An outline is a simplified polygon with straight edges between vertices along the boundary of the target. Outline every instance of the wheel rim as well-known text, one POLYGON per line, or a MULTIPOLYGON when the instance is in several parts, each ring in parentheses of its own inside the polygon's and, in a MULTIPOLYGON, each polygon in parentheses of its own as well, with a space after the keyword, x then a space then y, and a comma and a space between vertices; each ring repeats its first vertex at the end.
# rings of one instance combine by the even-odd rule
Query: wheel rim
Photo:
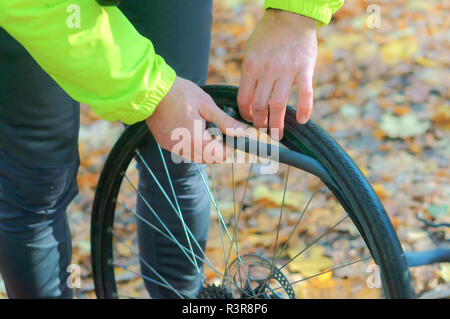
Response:
MULTIPOLYGON (((116 203, 103 201, 104 197, 115 199, 121 183, 120 176, 114 180, 103 174, 101 180, 103 192, 102 194, 96 194, 96 199, 94 203, 92 231, 93 264, 97 295, 100 297, 112 297, 116 289, 114 272, 112 271, 111 258, 113 252, 112 237, 110 232, 114 219, 114 212, 116 203)), ((385 286, 385 292, 388 297, 398 297, 411 296, 410 282, 410 278, 402 278, 405 284, 392 286, 392 285, 385 286)), ((213 95, 218 105, 230 105, 230 89, 235 95, 235 89, 227 87, 210 87, 205 89, 213 95)), ((117 167, 123 166, 122 170, 133 156, 133 149, 130 141, 125 143, 129 143, 130 149, 129 154, 118 156, 112 153, 105 167, 106 170, 108 164, 117 167)), ((372 240, 374 247, 376 247, 377 238, 374 239, 372 235, 365 229, 366 225, 359 224, 359 219, 354 216, 351 216, 365 240, 370 242, 372 240)), ((129 130, 129 135, 135 137, 140 136, 143 140, 147 133, 145 127, 139 127, 137 126, 129 130)), ((296 138, 284 138, 286 144, 292 143, 291 147, 295 146, 298 150, 308 154, 310 149, 304 145, 292 145, 301 139, 296 138)), ((383 265, 386 261, 380 256, 377 248, 373 254, 376 260, 381 263, 383 268, 388 270, 390 266, 383 265)), ((395 274, 405 272, 405 266, 397 264, 395 274)), ((283 200, 281 207, 280 218, 281 219, 286 191, 286 186, 284 189, 283 200)), ((211 188, 209 194, 214 203, 214 195, 215 189, 211 188)), ((279 228, 276 234, 274 247, 277 247, 279 228)), ((344 199, 340 204, 352 206, 355 203, 346 203, 344 199)), ((233 234, 228 232, 228 239, 233 242, 233 234)), ((324 236, 320 236, 317 241, 313 240, 313 244, 306 247, 305 251, 324 236)), ((276 253, 274 248, 272 256, 273 266, 276 253)), ((401 261, 402 256, 398 254, 393 257, 401 261)), ((342 266, 332 268, 324 274, 330 271, 335 271, 342 266)), ((346 216, 341 220, 339 220, 335 227, 345 220, 346 216)), ((382 274, 383 280, 386 281, 385 270, 382 274)), ((228 250, 228 256, 232 248, 237 249, 231 245, 228 250)), ((173 203, 174 211, 178 208, 176 203, 173 203)), ((348 263, 350 265, 354 264, 358 260, 354 260, 348 263)), ((219 277, 222 272, 216 269, 215 270, 219 277)), ((238 208, 234 207, 235 212, 243 210, 238 208)), ((286 179, 285 183, 287 184, 289 174, 286 174, 286 179)), ((241 261, 235 259, 241 264, 242 268, 245 268, 241 261)), ((282 269, 290 263, 282 264, 282 269)), ((193 255, 191 261, 197 261, 193 255)), ((235 197, 235 191, 233 186, 233 197, 235 197)), ((305 213, 307 206, 301 215, 302 217, 305 213)), ((361 261, 368 259, 364 256, 361 261)), ((207 260, 202 260, 206 264, 208 264, 207 260)), ((221 223, 225 224, 223 217, 221 223)), ((187 231, 186 233, 187 238, 189 238, 187 231)), ((126 136, 123 141, 127 141, 126 136)), ((125 180, 130 180, 125 176, 125 180)), ((292 125, 290 122, 286 125, 292 125)), ((226 253, 224 259, 227 259, 226 253)), ((317 276, 311 276, 312 279, 317 276)), ((236 199, 232 202, 236 203, 236 199)))

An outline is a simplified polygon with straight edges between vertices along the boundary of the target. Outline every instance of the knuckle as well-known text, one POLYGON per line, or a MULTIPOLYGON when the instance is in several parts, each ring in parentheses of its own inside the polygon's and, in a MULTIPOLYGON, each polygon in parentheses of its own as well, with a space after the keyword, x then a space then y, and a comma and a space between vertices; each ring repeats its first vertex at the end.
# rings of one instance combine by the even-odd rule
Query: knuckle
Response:
POLYGON ((263 127, 267 117, 267 114, 263 113, 258 113, 253 115, 253 122, 255 126, 259 127, 263 127))
POLYGON ((282 111, 285 107, 284 103, 280 101, 275 101, 271 103, 270 108, 273 111, 277 112, 282 111))
POLYGON ((263 112, 266 108, 265 104, 261 102, 258 101, 253 104, 253 111, 254 109, 255 113, 259 113, 263 112))
POLYGON ((306 97, 312 97, 313 95, 313 91, 311 87, 303 87, 301 90, 301 94, 306 97))

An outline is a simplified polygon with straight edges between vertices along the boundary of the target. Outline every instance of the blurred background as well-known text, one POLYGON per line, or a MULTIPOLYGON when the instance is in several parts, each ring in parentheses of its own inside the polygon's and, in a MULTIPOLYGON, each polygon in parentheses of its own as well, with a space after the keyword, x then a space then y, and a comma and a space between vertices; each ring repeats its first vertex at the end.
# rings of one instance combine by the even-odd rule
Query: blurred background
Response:
MULTIPOLYGON (((449 200, 450 190, 449 160, 450 156, 450 119, 449 88, 450 78, 449 21, 450 6, 448 1, 418 0, 372 1, 352 0, 346 1, 329 25, 318 30, 319 46, 314 89, 315 101, 312 120, 330 133, 352 157, 367 177, 385 206, 405 251, 417 251, 431 249, 449 242, 450 230, 443 228, 428 228, 416 217, 419 211, 426 220, 435 223, 450 222, 449 200)), ((73 239, 73 263, 82 266, 82 288, 75 293, 80 298, 94 298, 90 261, 90 211, 98 176, 108 152, 123 129, 121 123, 108 123, 97 118, 88 108, 83 106, 80 139, 81 166, 78 180, 80 192, 68 211, 73 239)), ((208 84, 239 84, 241 64, 246 41, 263 13, 263 0, 215 0, 213 35, 208 84)), ((434 292, 450 291, 450 263, 410 268, 418 296, 433 296, 434 292)), ((310 286, 309 297, 332 298, 346 298, 348 294, 342 285, 335 284, 329 275, 326 280, 310 286)), ((0 297, 6 297, 4 285, 0 279, 0 297)), ((377 297, 368 293, 358 296, 364 298, 377 297)), ((290 102, 294 106, 297 98, 293 93, 290 102)))

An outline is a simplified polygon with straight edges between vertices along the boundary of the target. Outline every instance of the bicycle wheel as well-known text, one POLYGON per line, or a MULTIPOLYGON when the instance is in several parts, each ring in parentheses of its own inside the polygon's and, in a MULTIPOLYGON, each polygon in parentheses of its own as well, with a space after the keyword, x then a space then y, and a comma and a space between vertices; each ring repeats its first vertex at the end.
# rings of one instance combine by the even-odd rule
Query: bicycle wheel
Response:
MULTIPOLYGON (((246 238, 244 243, 239 242, 241 216, 248 215, 247 226, 254 221, 252 216, 267 216, 266 212, 256 215, 248 212, 253 204, 247 204, 246 193, 249 188, 257 189, 258 185, 267 185, 259 190, 274 192, 268 185, 274 185, 273 180, 267 182, 267 178, 255 178, 253 164, 247 164, 248 176, 240 181, 240 192, 242 199, 238 205, 236 195, 237 190, 234 164, 225 164, 217 164, 219 175, 232 177, 231 190, 218 192, 214 183, 215 168, 209 167, 210 183, 205 176, 203 181, 213 204, 213 209, 220 234, 223 259, 217 267, 212 264, 207 251, 195 256, 191 247, 179 246, 186 253, 186 262, 197 261, 209 269, 209 276, 202 274, 204 288, 198 297, 257 298, 294 298, 297 292, 295 285, 331 272, 336 273, 347 267, 373 259, 379 270, 385 298, 414 298, 415 294, 405 257, 393 227, 378 197, 356 165, 340 146, 324 131, 311 121, 304 125, 299 125, 295 119, 295 110, 288 106, 285 123, 285 132, 281 143, 291 154, 280 158, 280 164, 285 167, 277 177, 282 187, 278 191, 278 199, 264 207, 273 215, 274 207, 279 208, 279 215, 270 220, 276 221, 276 228, 268 233, 254 231, 252 239, 246 238), (338 264, 333 256, 333 262, 316 269, 318 273, 300 271, 301 277, 291 275, 290 266, 295 264, 302 269, 302 263, 297 263, 314 245, 318 245, 328 236, 332 237, 321 245, 326 254, 334 251, 343 236, 351 238, 359 237, 364 246, 350 247, 346 262, 338 264), (317 234, 311 234, 312 225, 301 228, 308 207, 319 213, 330 210, 343 214, 342 218, 333 218, 333 226, 319 227, 317 234), (288 176, 295 174, 303 174, 292 187, 296 189, 302 184, 317 180, 316 184, 303 193, 287 190, 288 176), (311 161, 313 168, 306 173, 298 170, 299 164, 289 156, 311 161), (224 198, 229 208, 232 195, 232 213, 224 217, 221 212, 224 206, 218 203, 224 198), (321 196, 315 207, 310 206, 314 196, 321 196), (263 235, 266 246, 254 239, 263 235), (301 209, 296 197, 303 197, 301 209), (285 198, 290 196, 293 200, 288 205, 285 198), (308 242, 298 242, 303 235, 308 242), (215 275, 215 285, 210 282, 215 275), (349 224, 356 231, 349 231, 349 224), (331 205, 333 199, 336 203, 331 205)), ((140 156, 136 149, 152 137, 144 123, 138 123, 125 131, 112 150, 107 159, 100 177, 93 205, 91 229, 91 242, 93 274, 97 298, 116 298, 126 294, 119 293, 117 282, 137 279, 148 280, 140 274, 138 265, 140 256, 132 248, 135 229, 132 225, 133 219, 141 218, 129 201, 122 203, 120 198, 124 185, 128 183, 128 190, 136 190, 131 181, 137 179, 126 174, 136 174, 134 167, 134 158, 140 156)), ((237 108, 237 88, 228 86, 207 86, 203 88, 227 114, 245 123, 239 115, 237 108)), ((148 225, 168 234, 163 225, 148 225)), ((191 245, 196 245, 193 237, 191 245)), ((168 283, 161 278, 163 285, 168 283)))

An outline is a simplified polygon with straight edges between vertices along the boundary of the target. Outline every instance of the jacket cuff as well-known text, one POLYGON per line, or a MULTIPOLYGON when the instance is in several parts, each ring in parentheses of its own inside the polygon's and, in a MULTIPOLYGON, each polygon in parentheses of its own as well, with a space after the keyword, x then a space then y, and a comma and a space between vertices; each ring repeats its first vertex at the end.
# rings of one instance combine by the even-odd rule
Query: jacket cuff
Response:
POLYGON ((329 7, 327 3, 323 1, 312 0, 265 0, 264 10, 266 10, 269 8, 278 9, 302 15, 313 19, 317 21, 319 26, 323 26, 329 23, 334 12, 329 7))
POLYGON ((159 79, 154 82, 157 82, 155 87, 147 90, 144 95, 142 99, 133 103, 135 111, 131 112, 123 113, 121 117, 121 121, 125 123, 130 125, 138 122, 143 121, 152 115, 156 108, 170 90, 176 78, 176 73, 170 66, 166 64, 160 71, 159 79))

